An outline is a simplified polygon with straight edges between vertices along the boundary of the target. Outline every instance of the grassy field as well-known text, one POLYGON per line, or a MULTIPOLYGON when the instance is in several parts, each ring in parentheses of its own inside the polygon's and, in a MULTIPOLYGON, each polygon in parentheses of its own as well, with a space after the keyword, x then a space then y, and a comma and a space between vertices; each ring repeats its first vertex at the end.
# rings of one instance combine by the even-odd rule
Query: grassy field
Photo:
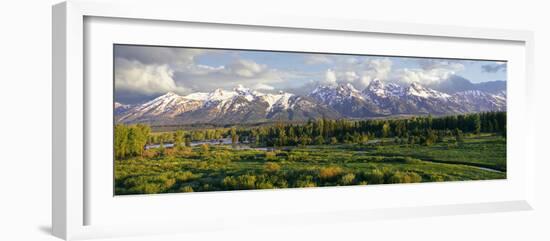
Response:
POLYGON ((463 143, 457 144, 444 141, 430 146, 420 145, 397 144, 390 140, 369 144, 346 144, 294 147, 281 147, 274 150, 251 149, 241 150, 234 149, 229 145, 216 145, 149 151, 162 151, 163 155, 153 155, 122 160, 115 160, 115 195, 186 192, 307 187, 323 186, 366 185, 400 183, 506 179, 506 140, 498 135, 482 134, 466 136, 463 143))

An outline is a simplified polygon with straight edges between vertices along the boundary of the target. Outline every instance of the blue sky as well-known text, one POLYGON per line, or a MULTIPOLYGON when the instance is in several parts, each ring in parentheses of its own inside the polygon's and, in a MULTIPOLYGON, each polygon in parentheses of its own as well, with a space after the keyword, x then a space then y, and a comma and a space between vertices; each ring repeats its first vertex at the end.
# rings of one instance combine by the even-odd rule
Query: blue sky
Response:
POLYGON ((374 79, 405 85, 415 82, 425 85, 429 85, 447 80, 454 75, 458 75, 476 83, 498 80, 506 80, 506 62, 477 60, 468 60, 379 56, 330 54, 284 52, 208 49, 143 46, 115 45, 115 97, 131 102, 172 91, 181 94, 186 94, 199 91, 210 91, 217 88, 231 89, 240 84, 246 87, 266 92, 279 90, 299 92, 318 85, 336 85, 340 83, 350 83, 358 89, 363 89, 374 79))

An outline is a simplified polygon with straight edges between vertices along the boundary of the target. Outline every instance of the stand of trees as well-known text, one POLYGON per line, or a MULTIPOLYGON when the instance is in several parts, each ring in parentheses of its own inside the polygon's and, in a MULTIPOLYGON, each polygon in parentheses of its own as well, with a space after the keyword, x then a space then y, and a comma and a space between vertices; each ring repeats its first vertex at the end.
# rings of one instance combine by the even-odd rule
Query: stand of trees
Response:
POLYGON ((116 159, 122 159, 131 156, 139 156, 143 155, 144 147, 147 143, 148 138, 151 131, 150 127, 147 125, 140 124, 128 126, 119 124, 116 124, 114 130, 114 154, 116 159))
POLYGON ((455 141, 459 143, 463 142, 464 133, 478 134, 483 132, 490 133, 501 133, 505 138, 506 134, 506 112, 485 112, 480 113, 435 117, 430 116, 395 119, 345 120, 346 119, 334 120, 325 119, 311 120, 304 124, 277 123, 271 126, 264 126, 252 128, 226 128, 194 130, 185 132, 181 130, 159 134, 150 134, 151 130, 149 126, 141 124, 133 125, 126 125, 116 124, 115 129, 115 159, 122 159, 143 155, 146 144, 153 144, 174 143, 175 148, 189 146, 191 141, 196 141, 220 139, 226 137, 230 137, 233 144, 237 144, 241 140, 245 140, 256 146, 266 146, 273 147, 282 146, 315 145, 347 143, 365 144, 370 140, 377 138, 393 138, 396 143, 419 144, 430 145, 434 143, 443 141, 445 137, 453 137, 455 141))
POLYGON ((461 142, 463 133, 469 133, 478 134, 482 132, 493 133, 502 133, 505 137, 506 129, 506 112, 485 112, 479 113, 439 117, 435 118, 431 116, 399 119, 353 120, 331 120, 325 119, 311 120, 304 124, 289 124, 279 123, 269 127, 260 127, 252 129, 239 131, 239 137, 251 140, 258 146, 279 146, 312 145, 347 143, 366 143, 369 139, 380 138, 397 138, 398 141, 405 140, 409 143, 430 144, 440 141, 446 136, 454 136, 458 142, 461 142))
POLYGON ((188 145, 192 141, 201 141, 208 140, 221 139, 227 136, 229 130, 225 129, 206 129, 202 130, 185 131, 179 130, 174 133, 172 132, 165 132, 165 133, 149 135, 147 140, 147 144, 173 143, 176 142, 176 133, 180 132, 181 136, 178 138, 182 138, 182 143, 188 145))

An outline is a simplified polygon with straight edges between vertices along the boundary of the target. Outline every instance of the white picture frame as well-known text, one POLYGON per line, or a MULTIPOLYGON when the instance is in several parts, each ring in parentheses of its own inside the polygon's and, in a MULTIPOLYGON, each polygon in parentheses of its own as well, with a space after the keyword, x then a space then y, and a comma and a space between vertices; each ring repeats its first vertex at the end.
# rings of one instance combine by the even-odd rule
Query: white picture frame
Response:
MULTIPOLYGON (((104 2, 73 0, 53 6, 53 101, 53 161, 52 174, 53 192, 52 223, 54 235, 67 240, 114 236, 214 230, 245 225, 290 225, 303 222, 324 223, 392 218, 524 210, 532 210, 534 199, 534 174, 535 166, 533 125, 529 125, 528 116, 532 116, 529 108, 533 69, 533 34, 528 31, 488 29, 463 27, 367 21, 344 19, 307 18, 263 14, 210 16, 205 9, 195 9, 183 1, 144 1, 136 2, 114 1, 104 2), (505 182, 463 182, 436 184, 378 186, 374 187, 345 187, 285 190, 227 192, 192 196, 183 194, 130 197, 116 203, 96 201, 88 173, 93 166, 88 159, 90 145, 86 141, 90 131, 87 127, 92 109, 89 98, 106 93, 95 92, 89 95, 88 89, 100 87, 86 84, 86 68, 91 67, 87 60, 87 35, 102 32, 85 28, 87 19, 109 18, 125 21, 155 22, 149 28, 165 24, 201 24, 222 25, 225 29, 250 27, 257 30, 276 29, 283 32, 289 30, 314 31, 318 34, 332 33, 336 35, 347 33, 388 35, 397 38, 420 38, 446 40, 461 42, 475 41, 488 44, 499 42, 516 46, 511 50, 518 59, 512 66, 517 66, 517 80, 510 81, 509 88, 510 118, 509 136, 518 137, 508 143, 508 160, 518 167, 505 182), (356 202, 341 210, 331 206, 311 205, 306 208, 306 203, 296 203, 295 210, 283 202, 279 207, 270 205, 262 211, 261 206, 246 205, 246 200, 271 202, 279 196, 292 197, 302 200, 338 195, 359 200, 369 195, 388 193, 405 193, 411 196, 426 192, 431 197, 445 189, 467 193, 464 199, 453 199, 452 194, 445 200, 423 202, 419 199, 408 202, 393 202, 373 201, 372 208, 360 208, 356 202), (188 202, 189 206, 205 204, 222 199, 235 204, 233 212, 220 212, 219 216, 189 212, 187 219, 182 219, 177 212, 143 212, 143 218, 135 217, 123 219, 116 217, 130 214, 136 208, 156 207, 188 202), (481 193, 492 188, 510 190, 504 193, 493 193, 493 198, 482 198, 481 193), (104 217, 98 222, 90 222, 90 215, 104 217), (519 132, 515 126, 523 124, 523 132, 519 132), (152 220, 154 224, 142 222, 144 218, 152 220), (90 209, 90 202, 101 203, 90 209), (233 222, 229 223, 224 217, 231 216, 233 222), (105 223, 110 214, 114 221, 105 223)), ((126 41, 132 41, 131 33, 126 41)), ((141 39, 141 44, 149 40, 141 39)))

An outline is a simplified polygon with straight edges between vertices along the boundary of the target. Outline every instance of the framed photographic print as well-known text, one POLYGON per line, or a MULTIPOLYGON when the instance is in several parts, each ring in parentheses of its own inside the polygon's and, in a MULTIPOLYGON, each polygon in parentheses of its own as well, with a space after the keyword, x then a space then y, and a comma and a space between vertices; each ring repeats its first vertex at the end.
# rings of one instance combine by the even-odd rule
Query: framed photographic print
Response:
POLYGON ((231 227, 326 223, 342 221, 522 210, 531 210, 534 162, 532 130, 529 126, 529 99, 532 53, 532 36, 531 32, 333 19, 318 19, 262 15, 209 16, 205 10, 174 1, 158 6, 153 1, 133 4, 130 11, 122 2, 69 1, 53 7, 54 140, 53 153, 53 227, 55 235, 65 239, 75 239, 127 235, 216 230, 231 227))

